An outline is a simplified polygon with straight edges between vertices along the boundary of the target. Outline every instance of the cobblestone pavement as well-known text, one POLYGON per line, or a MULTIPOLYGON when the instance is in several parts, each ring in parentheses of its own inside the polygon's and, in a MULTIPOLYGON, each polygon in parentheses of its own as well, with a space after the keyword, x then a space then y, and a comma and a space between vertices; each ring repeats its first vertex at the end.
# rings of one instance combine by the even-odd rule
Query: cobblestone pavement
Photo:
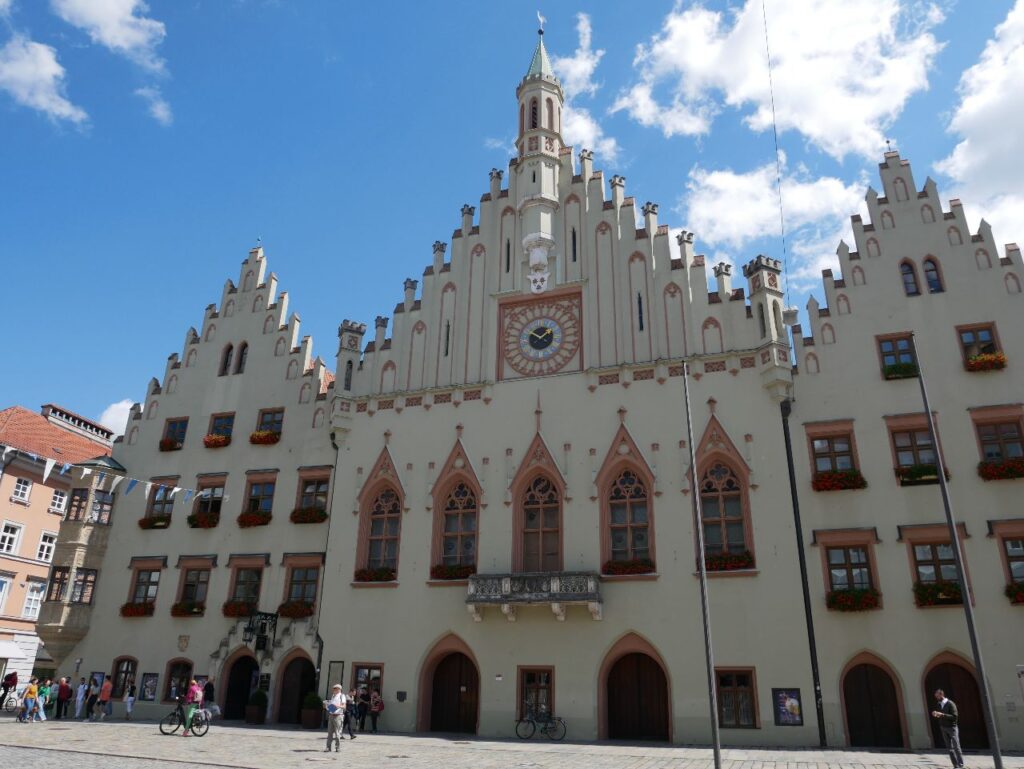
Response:
MULTIPOLYGON (((73 766, 78 769, 180 769, 184 767, 230 767, 240 769, 276 769, 319 765, 407 769, 708 769, 713 765, 711 749, 641 744, 479 740, 428 736, 360 734, 355 741, 345 740, 339 753, 323 753, 326 732, 215 724, 205 737, 162 736, 153 722, 109 723, 51 722, 27 725, 5 718, 0 721, 0 766, 22 769, 51 769, 55 766, 73 766)), ((728 748, 723 750, 723 769, 947 769, 949 759, 942 753, 888 753, 861 751, 728 748)), ((968 769, 991 769, 993 762, 990 756, 967 756, 968 769)), ((1006 769, 1024 769, 1024 755, 1005 757, 1006 769)))

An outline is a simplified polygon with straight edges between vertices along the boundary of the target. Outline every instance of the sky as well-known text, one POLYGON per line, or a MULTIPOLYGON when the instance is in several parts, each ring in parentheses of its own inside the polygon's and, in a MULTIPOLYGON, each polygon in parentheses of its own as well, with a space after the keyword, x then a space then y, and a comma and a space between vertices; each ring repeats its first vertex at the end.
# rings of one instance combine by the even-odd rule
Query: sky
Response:
POLYGON ((810 294, 823 301, 820 270, 838 267, 835 251, 873 183, 887 142, 912 162, 917 185, 932 175, 944 200, 961 197, 972 229, 986 217, 999 244, 1024 238, 1024 0, 764 0, 709 1, 648 0, 642 4, 553 2, 341 3, 315 0, 0 0, 0 262, 5 277, 5 342, 0 350, 0 406, 56 403, 122 431, 128 409, 204 315, 258 238, 316 352, 331 364, 342 318, 371 322, 401 300, 403 278, 420 276, 436 240, 449 241, 465 202, 477 206, 492 167, 506 170, 518 120, 515 91, 536 46, 537 10, 546 17, 545 41, 567 95, 564 140, 595 153, 595 168, 627 177, 626 194, 660 203, 659 222, 690 230, 708 262, 741 265, 761 252, 786 261, 789 303, 803 308, 810 294), (785 239, 780 228, 776 160, 781 164, 785 239), (765 22, 772 65, 770 87, 765 22))

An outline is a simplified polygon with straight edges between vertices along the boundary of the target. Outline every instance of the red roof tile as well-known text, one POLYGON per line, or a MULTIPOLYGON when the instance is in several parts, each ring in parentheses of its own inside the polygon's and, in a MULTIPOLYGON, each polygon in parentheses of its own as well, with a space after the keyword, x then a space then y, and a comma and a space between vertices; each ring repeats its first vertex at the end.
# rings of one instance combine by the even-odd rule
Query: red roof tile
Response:
POLYGON ((0 444, 13 447, 25 452, 35 454, 42 458, 53 459, 59 463, 76 463, 99 456, 110 454, 110 449, 84 437, 55 425, 41 415, 20 406, 14 406, 0 411, 0 444))

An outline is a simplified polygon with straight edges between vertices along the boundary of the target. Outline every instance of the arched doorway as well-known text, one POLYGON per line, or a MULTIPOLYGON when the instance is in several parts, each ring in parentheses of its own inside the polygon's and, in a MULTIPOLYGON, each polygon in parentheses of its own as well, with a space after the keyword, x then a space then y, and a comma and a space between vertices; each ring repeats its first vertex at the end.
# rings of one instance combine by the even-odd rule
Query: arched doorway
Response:
POLYGON ((258 664, 252 656, 243 656, 235 661, 228 672, 224 705, 224 716, 226 720, 245 718, 245 711, 253 685, 253 680, 258 671, 258 664))
POLYGON ((436 666, 433 676, 431 699, 430 731, 475 734, 477 730, 479 691, 479 677, 475 664, 462 652, 454 652, 444 657, 436 666))
POLYGON ((310 660, 304 657, 296 657, 287 664, 282 673, 279 687, 278 722, 288 724, 297 724, 301 722, 301 712, 304 698, 307 693, 316 691, 316 677, 314 665, 310 660))
POLYGON ((972 672, 964 666, 951 662, 945 662, 934 666, 928 672, 925 678, 925 694, 934 747, 945 748, 937 720, 930 718, 934 703, 933 693, 937 689, 942 689, 947 697, 955 702, 959 716, 959 733, 961 746, 966 749, 987 749, 989 745, 978 684, 972 672))
POLYGON ((606 682, 607 722, 607 734, 610 739, 642 740, 669 740, 668 689, 664 672, 658 662, 643 652, 633 652, 620 657, 609 671, 606 682))
POLYGON ((896 686, 888 672, 878 665, 867 663, 860 663, 847 670, 843 680, 843 697, 849 742, 850 747, 887 747, 900 748, 905 746, 901 721, 899 700, 896 686))

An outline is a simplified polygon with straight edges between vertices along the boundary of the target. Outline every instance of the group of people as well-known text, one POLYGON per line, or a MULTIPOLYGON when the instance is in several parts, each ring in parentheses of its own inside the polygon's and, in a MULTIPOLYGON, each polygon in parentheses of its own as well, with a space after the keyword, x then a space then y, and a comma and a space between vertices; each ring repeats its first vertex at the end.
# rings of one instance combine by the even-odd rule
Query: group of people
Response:
POLYGON ((346 730, 350 739, 355 739, 352 724, 356 722, 361 732, 365 730, 366 716, 370 716, 372 733, 377 733, 378 720, 384 709, 384 701, 377 690, 369 691, 364 687, 358 690, 352 689, 347 695, 340 683, 332 686, 332 697, 323 703, 328 715, 328 734, 325 752, 330 752, 333 743, 335 751, 340 751, 340 744, 346 730))
MULTIPOLYGON (((24 723, 45 721, 51 718, 57 720, 70 718, 100 721, 113 714, 112 699, 113 684, 111 676, 107 675, 103 681, 94 680, 88 681, 83 676, 77 686, 73 688, 70 678, 62 677, 55 683, 50 679, 41 679, 33 675, 27 684, 19 690, 18 676, 16 671, 4 677, 0 695, 0 703, 5 702, 9 693, 16 692, 21 700, 17 720, 24 723), (75 703, 74 716, 69 715, 70 705, 73 699, 75 703)), ((123 698, 125 705, 125 718, 130 721, 136 694, 136 687, 132 681, 127 681, 123 698)))

